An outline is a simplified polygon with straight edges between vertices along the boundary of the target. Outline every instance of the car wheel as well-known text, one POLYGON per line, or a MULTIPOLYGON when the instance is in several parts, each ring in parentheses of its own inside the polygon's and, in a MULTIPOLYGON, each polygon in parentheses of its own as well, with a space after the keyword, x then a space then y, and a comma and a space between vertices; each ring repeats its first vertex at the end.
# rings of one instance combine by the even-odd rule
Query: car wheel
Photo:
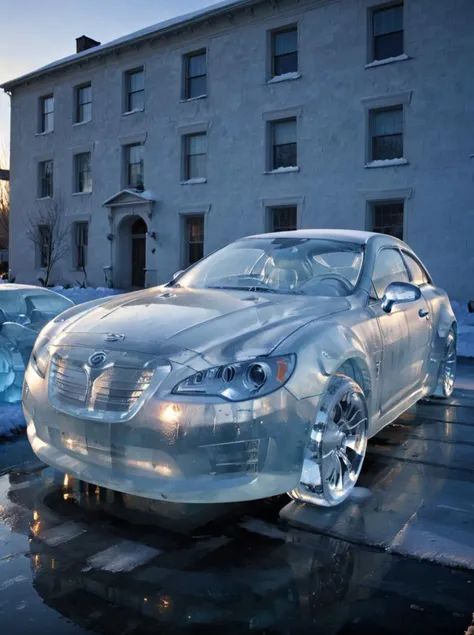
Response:
POLYGON ((288 493, 293 499, 321 506, 334 506, 343 502, 349 495, 355 486, 361 470, 366 451, 367 443, 368 409, 364 393, 360 386, 348 376, 338 374, 331 379, 326 392, 321 399, 320 405, 308 444, 305 449, 300 485, 288 493))
POLYGON ((453 392, 456 375, 456 366, 457 362, 456 353, 456 331, 451 327, 445 343, 444 355, 440 367, 438 379, 438 386, 434 396, 444 398, 450 398, 453 392))

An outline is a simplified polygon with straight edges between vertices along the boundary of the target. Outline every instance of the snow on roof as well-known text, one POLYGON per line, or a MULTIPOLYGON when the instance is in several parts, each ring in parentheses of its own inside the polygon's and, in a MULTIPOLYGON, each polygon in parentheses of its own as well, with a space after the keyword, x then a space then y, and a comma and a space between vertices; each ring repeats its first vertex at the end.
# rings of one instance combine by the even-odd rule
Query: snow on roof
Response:
POLYGON ((235 9, 255 4, 260 0, 221 0, 221 1, 201 9, 169 19, 121 37, 115 40, 58 60, 26 74, 3 83, 0 87, 7 91, 23 83, 28 80, 61 67, 70 66, 77 61, 98 56, 118 47, 161 34, 163 32, 185 26, 194 21, 207 19, 221 13, 229 12, 235 9))

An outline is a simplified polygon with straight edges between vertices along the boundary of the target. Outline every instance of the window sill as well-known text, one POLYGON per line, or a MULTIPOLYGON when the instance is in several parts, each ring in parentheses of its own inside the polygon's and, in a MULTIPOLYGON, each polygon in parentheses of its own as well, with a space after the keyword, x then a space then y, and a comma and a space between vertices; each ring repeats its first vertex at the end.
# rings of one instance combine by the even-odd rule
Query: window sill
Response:
POLYGON ((399 166, 408 165, 408 161, 403 158, 394 158, 396 159, 379 160, 375 160, 368 163, 364 166, 367 170, 368 169, 399 166))
POLYGON ((265 171, 264 174, 267 175, 281 174, 288 173, 295 173, 300 171, 300 168, 297 166, 290 166, 286 167, 281 167, 273 170, 265 171))
POLYGON ((196 179, 192 179, 181 181, 180 184, 183 185, 194 185, 203 184, 207 183, 207 178, 194 178, 196 179))
POLYGON ((267 84, 274 84, 283 82, 288 81, 293 81, 301 78, 301 74, 298 72, 290 72, 292 73, 288 73, 281 75, 272 77, 272 78, 267 81, 267 84))
POLYGON ((53 130, 48 130, 43 132, 35 133, 35 137, 41 137, 46 136, 53 133, 55 131, 53 130))
POLYGON ((92 191, 88 192, 74 192, 73 191, 72 196, 88 196, 92 194, 92 191))
POLYGON ((73 127, 79 127, 89 123, 93 120, 91 119, 83 121, 73 123, 72 126, 73 127))
POLYGON ((411 59, 413 59, 404 53, 398 56, 388 58, 381 60, 375 60, 370 63, 366 64, 365 67, 367 69, 394 63, 404 61, 411 59))
POLYGON ((207 94, 203 94, 203 95, 198 96, 180 100, 179 103, 186 103, 195 101, 202 100, 207 98, 207 94))
POLYGON ((134 109, 136 110, 129 111, 122 113, 121 117, 126 117, 139 113, 143 113, 145 109, 134 109))
POLYGON ((37 201, 39 202, 52 200, 52 198, 51 196, 48 196, 44 197, 37 197, 36 200, 37 201))

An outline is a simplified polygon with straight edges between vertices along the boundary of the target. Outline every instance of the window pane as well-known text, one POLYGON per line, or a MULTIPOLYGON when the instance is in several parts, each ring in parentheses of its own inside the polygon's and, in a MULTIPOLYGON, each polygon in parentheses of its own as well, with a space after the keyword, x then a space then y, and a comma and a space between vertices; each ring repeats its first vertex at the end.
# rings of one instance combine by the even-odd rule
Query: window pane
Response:
POLYGON ((140 70, 140 71, 133 72, 129 74, 129 88, 130 92, 134 92, 139 91, 144 89, 144 72, 140 70))
POLYGON ((421 265, 411 256, 408 253, 404 252, 404 256, 407 262, 412 278, 412 282, 417 285, 425 284, 429 282, 429 279, 427 274, 421 265))
POLYGON ((206 178, 206 155, 190 155, 188 159, 188 172, 187 179, 206 178))
POLYGON ((386 160, 403 158, 403 135, 391 135, 387 136, 374 137, 372 141, 372 160, 386 160))
POLYGON ((373 208, 373 223, 372 230, 375 232, 386 234, 396 237, 403 240, 404 206, 403 200, 399 202, 376 204, 373 208))
POLYGON ((288 73, 298 72, 298 53, 297 52, 275 57, 274 62, 274 75, 278 76, 288 73))
POLYGON ((296 142, 296 120, 289 120, 291 121, 277 122, 273 123, 273 137, 275 145, 290 144, 296 142))
POLYGON ((287 144, 276 146, 274 146, 273 164, 272 169, 277 169, 283 167, 297 167, 297 143, 287 144))
POLYGON ((206 74, 206 53, 201 53, 203 54, 188 56, 188 77, 192 77, 201 76, 206 74))
POLYGON ((274 33, 274 54, 278 56, 283 54, 292 53, 297 51, 297 29, 296 28, 286 31, 278 32, 274 33))
POLYGON ((144 90, 139 92, 131 93, 129 96, 129 111, 138 110, 144 110, 144 90))
POLYGON ((188 84, 188 92, 186 98, 190 99, 193 98, 202 96, 206 94, 207 90, 207 79, 205 75, 201 77, 197 77, 189 79, 188 84))
POLYGON ((402 108, 379 111, 374 111, 373 128, 374 135, 382 135, 401 134, 403 125, 403 113, 402 108))
POLYGON ((79 107, 78 122, 89 121, 91 118, 91 103, 87 103, 83 105, 80 105, 79 107))
POLYGON ((376 258, 373 275, 373 282, 377 295, 379 299, 383 297, 385 290, 390 283, 395 282, 409 282, 408 273, 401 256, 398 252, 392 249, 383 249, 376 258))
POLYGON ((403 30, 403 5, 391 7, 373 12, 373 27, 374 35, 383 35, 397 31, 403 30))
POLYGON ((374 42, 374 60, 383 60, 392 57, 396 57, 403 54, 403 32, 396 32, 396 33, 375 37, 374 42))
POLYGON ((43 99, 43 113, 52 113, 54 110, 54 98, 52 97, 47 97, 43 99))
POLYGON ((188 137, 188 150, 189 154, 202 154, 206 153, 206 134, 200 134, 198 135, 192 135, 188 137))
POLYGON ((278 207, 271 210, 272 231, 276 232, 281 231, 291 231, 297 229, 297 208, 293 206, 291 207, 278 207))
POLYGON ((192 217, 187 219, 186 228, 187 250, 187 266, 195 263, 203 257, 204 237, 204 221, 203 217, 192 217))
POLYGON ((90 102, 91 102, 91 87, 89 86, 85 86, 80 88, 79 89, 79 102, 80 104, 84 104, 90 102))
POLYGON ((143 147, 140 143, 140 145, 135 145, 129 146, 128 150, 129 152, 129 163, 138 163, 142 160, 143 156, 143 147))

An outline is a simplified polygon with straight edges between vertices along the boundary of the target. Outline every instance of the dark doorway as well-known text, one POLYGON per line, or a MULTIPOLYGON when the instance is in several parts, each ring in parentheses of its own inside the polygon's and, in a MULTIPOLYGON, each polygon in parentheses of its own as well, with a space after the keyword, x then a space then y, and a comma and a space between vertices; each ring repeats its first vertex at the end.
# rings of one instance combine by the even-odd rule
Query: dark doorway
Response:
POLYGON ((134 222, 131 229, 132 247, 132 286, 141 288, 145 287, 146 248, 146 240, 147 226, 144 220, 140 218, 134 222))

